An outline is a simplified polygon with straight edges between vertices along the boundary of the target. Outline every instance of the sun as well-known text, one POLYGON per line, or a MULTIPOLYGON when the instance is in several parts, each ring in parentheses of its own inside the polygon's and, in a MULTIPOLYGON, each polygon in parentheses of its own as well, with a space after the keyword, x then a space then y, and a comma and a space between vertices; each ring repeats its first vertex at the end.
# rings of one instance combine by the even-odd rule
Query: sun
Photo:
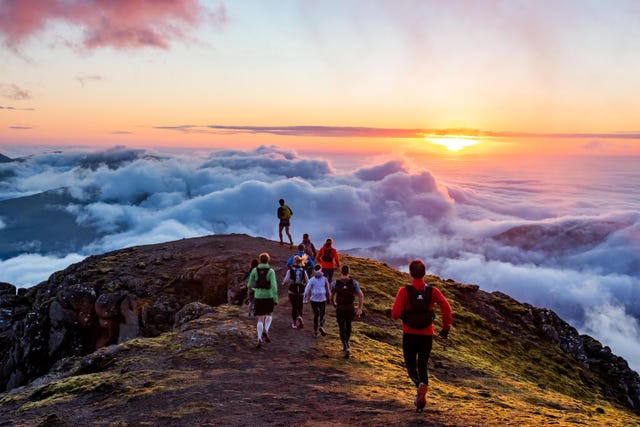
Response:
POLYGON ((428 141, 435 144, 443 146, 450 151, 455 152, 459 151, 467 147, 475 145, 479 143, 479 141, 474 139, 460 138, 447 138, 427 138, 427 142, 428 141))

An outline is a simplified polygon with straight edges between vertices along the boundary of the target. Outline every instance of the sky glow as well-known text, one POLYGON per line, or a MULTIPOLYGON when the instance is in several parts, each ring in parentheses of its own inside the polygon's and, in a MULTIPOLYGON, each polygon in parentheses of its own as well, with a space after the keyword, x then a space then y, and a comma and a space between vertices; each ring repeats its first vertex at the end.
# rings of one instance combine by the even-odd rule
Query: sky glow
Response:
POLYGON ((0 144, 47 144, 203 147, 251 147, 274 144, 309 150, 321 145, 333 150, 387 151, 401 149, 419 142, 421 136, 386 137, 362 143, 353 136, 287 134, 285 138, 245 130, 258 127, 309 127, 420 130, 472 138, 479 134, 507 136, 498 143, 485 146, 483 154, 639 155, 640 76, 640 31, 637 26, 640 10, 635 1, 584 1, 488 2, 408 0, 401 3, 385 0, 309 1, 277 0, 144 2, 135 0, 125 2, 95 1, 90 8, 81 0, 0 1, 0 144), (527 135, 559 136, 556 144, 533 144, 527 135), (224 132, 210 126, 234 127, 246 131, 224 132))

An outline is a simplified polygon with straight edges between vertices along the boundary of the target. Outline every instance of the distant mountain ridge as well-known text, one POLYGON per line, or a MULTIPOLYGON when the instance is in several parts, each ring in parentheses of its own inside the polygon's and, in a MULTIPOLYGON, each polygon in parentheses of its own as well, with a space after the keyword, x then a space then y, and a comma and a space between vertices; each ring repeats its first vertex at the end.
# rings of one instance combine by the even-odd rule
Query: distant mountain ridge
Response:
POLYGON ((0 153, 0 163, 6 163, 11 162, 14 160, 0 153))
MULTIPOLYGON (((262 362, 254 361, 255 321, 247 318, 245 308, 225 304, 235 300, 250 259, 267 250, 279 281, 284 275, 284 263, 294 250, 265 239, 239 235, 217 235, 124 249, 90 257, 51 276, 48 280, 32 288, 17 291, 11 284, 0 284, 0 388, 11 391, 0 395, 0 419, 42 421, 46 418, 81 425, 93 425, 95 414, 105 410, 110 420, 130 410, 127 419, 156 420, 156 425, 190 425, 202 423, 203 412, 219 425, 235 425, 248 418, 244 410, 235 419, 215 408, 228 408, 231 390, 237 387, 254 402, 263 388, 280 381, 280 377, 260 376, 253 381, 266 381, 262 386, 246 390, 246 372, 258 369, 262 362), (153 404, 142 399, 153 384, 172 374, 171 366, 182 366, 174 375, 193 371, 198 382, 215 371, 234 364, 236 354, 242 354, 238 367, 216 380, 202 382, 203 390, 174 389, 156 389, 153 404), (162 410, 180 402, 203 410, 168 423, 162 410), (145 387, 134 380, 160 369, 145 387), (227 391, 211 395, 211 387, 219 387, 227 391), (122 408, 111 414, 107 408, 122 408)), ((531 410, 585 421, 607 410, 607 425, 623 425, 624 420, 640 421, 632 412, 640 413, 640 378, 624 360, 592 338, 582 335, 551 311, 522 304, 499 292, 487 293, 474 286, 428 277, 429 282, 443 291, 455 310, 450 349, 434 343, 432 399, 453 411, 445 416, 437 412, 430 414, 441 421, 429 425, 454 425, 491 424, 520 419, 524 407, 538 406, 531 410), (467 398, 454 397, 469 394, 475 409, 463 410, 467 398), (515 390, 504 395, 506 382, 515 390)), ((335 418, 338 424, 398 425, 411 422, 395 418, 410 390, 402 366, 399 324, 389 318, 390 305, 398 288, 409 282, 406 275, 375 261, 343 255, 343 263, 349 265, 365 291, 367 316, 354 324, 355 361, 350 369, 363 370, 357 377, 375 384, 384 401, 399 401, 388 408, 373 395, 351 407, 343 402, 343 411, 353 411, 354 420, 335 418), (357 408, 372 405, 368 415, 357 408), (397 377, 387 377, 384 372, 397 372, 397 377)), ((345 384, 330 380, 332 369, 322 360, 337 360, 333 348, 337 346, 331 308, 327 325, 334 337, 314 342, 308 328, 298 334, 289 328, 286 289, 281 287, 280 302, 274 315, 273 339, 285 340, 272 345, 273 356, 265 355, 271 368, 282 371, 283 388, 309 386, 305 380, 294 386, 285 373, 295 366, 307 375, 319 372, 318 384, 329 381, 332 391, 325 399, 341 399, 337 393, 345 384), (290 365, 298 346, 309 352, 299 360, 305 365, 290 365)), ((257 410, 255 423, 300 424, 307 418, 287 399, 288 391, 277 399, 277 412, 257 410)), ((310 403, 319 391, 303 390, 302 402, 310 403)))

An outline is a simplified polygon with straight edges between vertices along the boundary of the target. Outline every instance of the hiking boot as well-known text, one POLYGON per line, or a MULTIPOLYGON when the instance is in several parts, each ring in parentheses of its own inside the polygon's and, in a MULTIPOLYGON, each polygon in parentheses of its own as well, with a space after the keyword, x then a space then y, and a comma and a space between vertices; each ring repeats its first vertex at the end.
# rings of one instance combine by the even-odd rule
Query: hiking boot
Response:
POLYGON ((297 323, 295 323, 295 322, 291 324, 291 328, 296 329, 298 328, 297 323))
POLYGON ((263 335, 264 340, 268 343, 272 341, 271 340, 269 332, 265 331, 264 330, 262 337, 263 335))
POLYGON ((302 316, 298 316, 297 318, 298 328, 302 329, 304 325, 304 322, 302 316))
POLYGON ((256 347, 258 349, 260 349, 262 346, 262 341, 263 340, 259 339, 257 344, 256 347))
POLYGON ((320 327, 319 330, 322 335, 322 336, 326 336, 326 332, 323 327, 320 327))
POLYGON ((422 412, 426 404, 426 396, 428 388, 427 384, 421 383, 420 383, 418 387, 418 389, 415 401, 416 409, 417 412, 422 412))

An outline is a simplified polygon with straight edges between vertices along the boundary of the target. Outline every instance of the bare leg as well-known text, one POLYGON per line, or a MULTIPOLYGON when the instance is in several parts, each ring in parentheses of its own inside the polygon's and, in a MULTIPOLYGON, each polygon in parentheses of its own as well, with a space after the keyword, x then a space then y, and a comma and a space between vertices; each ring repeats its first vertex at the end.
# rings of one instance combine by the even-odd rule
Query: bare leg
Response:
MULTIPOLYGON (((287 235, 290 241, 290 244, 293 245, 293 242, 289 227, 288 225, 285 229, 287 235)), ((280 238, 282 242, 282 235, 280 238)))
MULTIPOLYGON (((282 233, 284 226, 280 225, 279 228, 279 236, 280 244, 284 243, 283 242, 283 237, 282 233)), ((287 232, 288 234, 288 229, 287 232)))

